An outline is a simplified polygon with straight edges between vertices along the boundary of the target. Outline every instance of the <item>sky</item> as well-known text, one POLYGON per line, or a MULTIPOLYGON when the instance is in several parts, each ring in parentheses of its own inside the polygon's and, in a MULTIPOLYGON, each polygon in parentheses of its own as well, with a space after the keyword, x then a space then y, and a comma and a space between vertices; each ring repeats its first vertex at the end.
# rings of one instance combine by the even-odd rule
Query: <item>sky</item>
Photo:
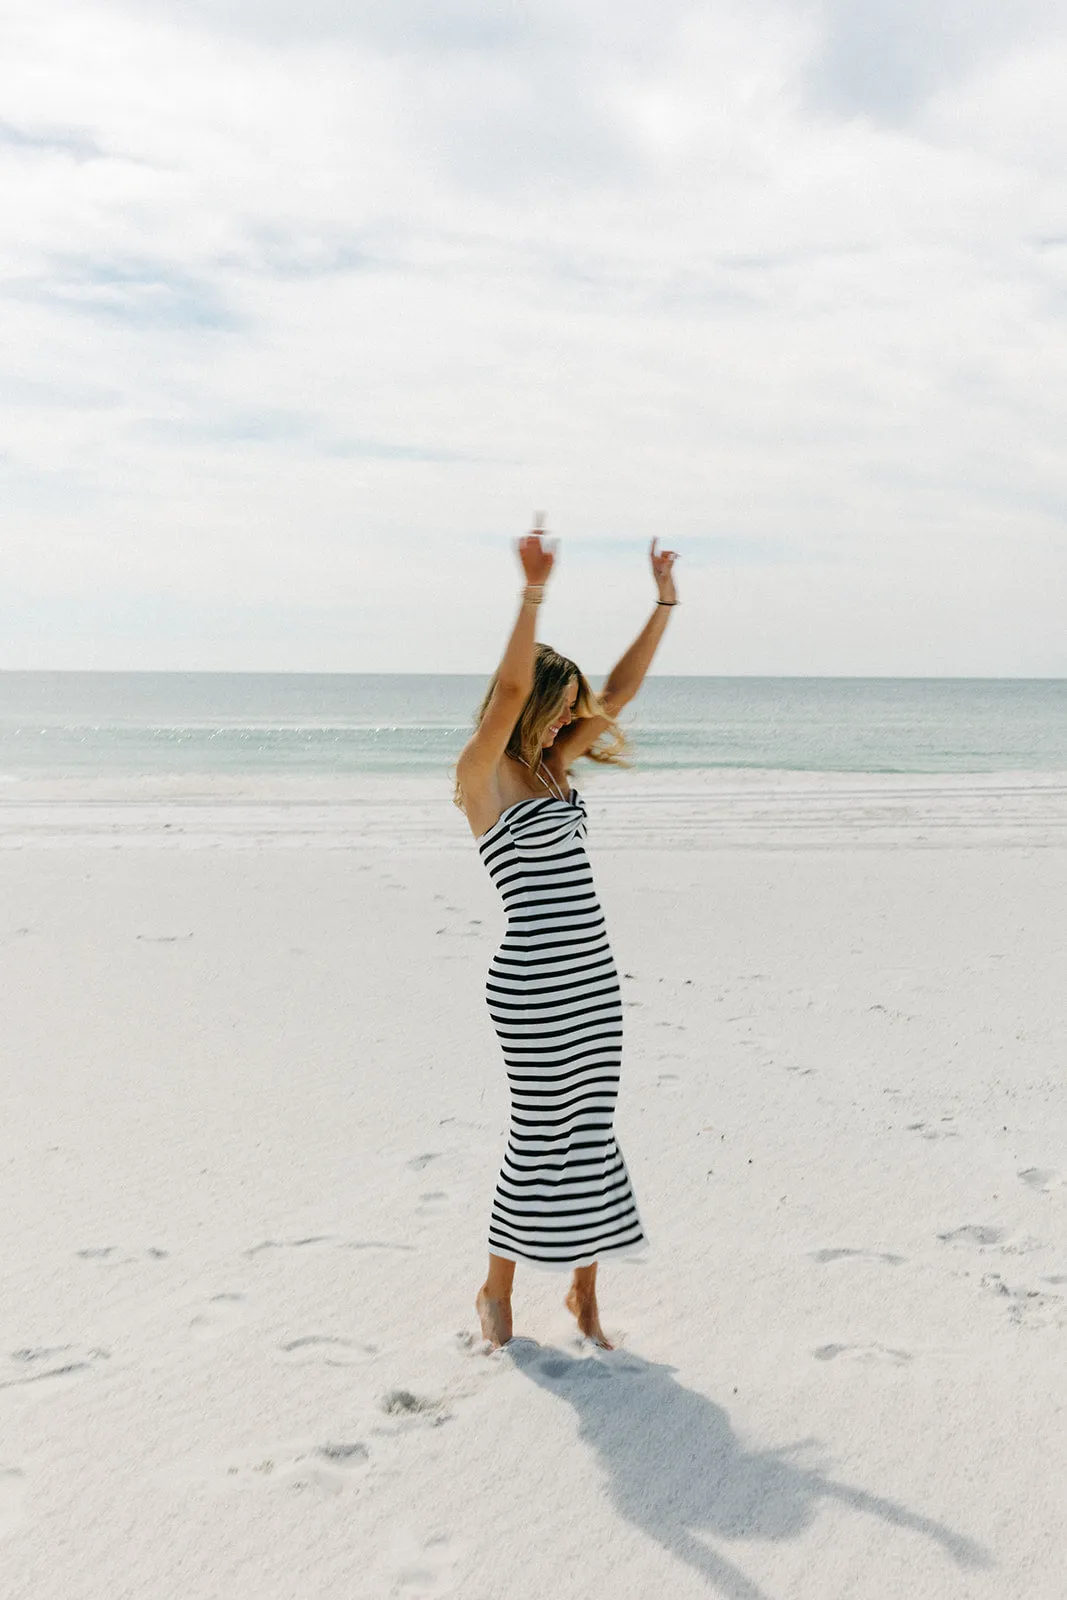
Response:
POLYGON ((652 613, 651 538, 676 551, 677 594, 653 673, 1067 677, 1067 0, 653 0, 301 0, 12 0, 0 23, 0 668, 491 673, 514 624, 522 576, 515 544, 542 508, 557 551, 538 634, 595 675, 608 671, 652 613))

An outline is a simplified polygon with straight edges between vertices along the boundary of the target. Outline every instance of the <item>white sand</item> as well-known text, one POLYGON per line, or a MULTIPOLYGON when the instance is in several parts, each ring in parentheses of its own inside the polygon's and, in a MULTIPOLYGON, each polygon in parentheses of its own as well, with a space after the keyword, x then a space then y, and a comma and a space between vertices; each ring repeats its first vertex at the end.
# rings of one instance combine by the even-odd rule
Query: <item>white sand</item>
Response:
POLYGON ((583 771, 592 860, 628 1004, 618 1131, 652 1241, 646 1258, 601 1266, 601 1308, 616 1354, 583 1348, 560 1301, 565 1279, 518 1267, 514 1346, 489 1357, 472 1340, 489 1205, 508 1122, 504 1074, 482 989, 503 913, 446 784, 423 780, 272 784, 8 786, 0 813, 3 1083, 0 1344, 0 1591, 6 1600, 365 1600, 452 1594, 471 1600, 727 1596, 729 1600, 1062 1600, 1067 1593, 1067 1105, 1064 1093, 1067 777, 893 779, 745 773, 650 776, 583 771))

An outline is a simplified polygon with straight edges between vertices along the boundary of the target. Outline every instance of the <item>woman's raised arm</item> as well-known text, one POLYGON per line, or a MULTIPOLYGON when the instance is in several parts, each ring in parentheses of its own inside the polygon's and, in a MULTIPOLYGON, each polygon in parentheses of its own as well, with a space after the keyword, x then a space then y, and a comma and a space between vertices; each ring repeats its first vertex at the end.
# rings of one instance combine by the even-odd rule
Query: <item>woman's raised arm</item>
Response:
POLYGON ((541 531, 535 531, 517 542, 517 552, 524 571, 525 583, 518 616, 497 671, 495 688, 479 725, 457 760, 457 777, 462 787, 467 788, 493 773, 503 755, 515 724, 532 687, 535 634, 539 596, 538 587, 546 583, 555 560, 555 545, 550 549, 543 546, 541 531))
POLYGON ((637 694, 666 626, 666 609, 678 603, 672 570, 677 553, 671 550, 656 552, 657 537, 652 539, 649 553, 658 596, 649 618, 633 643, 612 669, 599 693, 599 698, 607 715, 579 717, 557 735, 553 746, 566 768, 595 744, 624 706, 637 694))

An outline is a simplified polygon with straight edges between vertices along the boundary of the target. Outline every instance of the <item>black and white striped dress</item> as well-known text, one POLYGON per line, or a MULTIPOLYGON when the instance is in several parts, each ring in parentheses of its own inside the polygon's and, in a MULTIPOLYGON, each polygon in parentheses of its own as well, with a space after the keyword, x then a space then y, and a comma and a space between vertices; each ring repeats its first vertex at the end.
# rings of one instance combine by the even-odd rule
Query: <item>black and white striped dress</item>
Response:
POLYGON ((619 980, 585 849, 586 807, 575 788, 568 799, 554 793, 513 803, 477 842, 480 853, 502 897, 508 922, 489 969, 485 995, 503 1052, 511 1099, 511 1126, 491 1213, 488 1248, 497 1256, 564 1271, 645 1247, 646 1240, 626 1165, 613 1132, 622 1050, 622 1010, 619 980))

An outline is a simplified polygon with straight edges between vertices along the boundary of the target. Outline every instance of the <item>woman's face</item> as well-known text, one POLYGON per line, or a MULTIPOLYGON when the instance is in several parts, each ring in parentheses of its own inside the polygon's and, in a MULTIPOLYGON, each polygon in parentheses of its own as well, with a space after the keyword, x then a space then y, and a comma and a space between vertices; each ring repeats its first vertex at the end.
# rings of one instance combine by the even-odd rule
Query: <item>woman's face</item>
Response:
POLYGON ((572 720, 573 709, 578 695, 578 684, 577 679, 570 679, 559 707, 543 737, 542 748, 551 747, 560 729, 572 720))

